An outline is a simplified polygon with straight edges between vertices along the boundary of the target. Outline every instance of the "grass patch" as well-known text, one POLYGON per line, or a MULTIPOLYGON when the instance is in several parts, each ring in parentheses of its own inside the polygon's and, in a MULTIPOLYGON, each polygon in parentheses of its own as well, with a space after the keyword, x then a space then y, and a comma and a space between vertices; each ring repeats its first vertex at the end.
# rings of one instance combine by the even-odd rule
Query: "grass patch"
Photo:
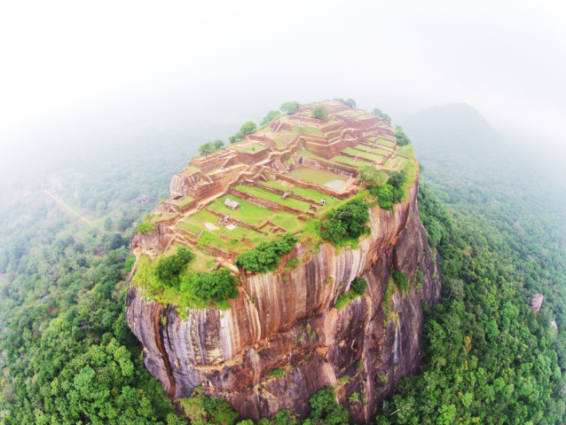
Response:
POLYGON ((366 161, 360 161, 362 160, 355 161, 354 159, 347 157, 339 155, 332 157, 332 161, 336 161, 350 165, 356 168, 359 168, 364 166, 371 165, 371 163, 366 161))
POLYGON ((301 180, 312 182, 322 186, 334 180, 346 181, 347 177, 326 171, 308 168, 306 167, 297 167, 289 173, 285 174, 291 177, 301 180))
POLYGON ((260 144, 251 142, 244 142, 246 143, 238 144, 233 144, 232 147, 243 153, 255 153, 263 151, 267 149, 269 149, 268 148, 260 144))
POLYGON ((356 155, 354 156, 365 158, 377 163, 379 163, 383 160, 383 156, 361 151, 351 148, 347 148, 342 152, 352 155, 356 155))
POLYGON ((391 147, 393 147, 397 144, 395 142, 385 139, 381 138, 377 140, 377 143, 391 147))
POLYGON ((254 196, 275 202, 282 205, 286 205, 290 207, 304 211, 308 210, 311 205, 306 202, 302 201, 289 197, 283 201, 282 196, 281 196, 257 187, 246 186, 244 185, 242 186, 235 186, 236 189, 254 196))

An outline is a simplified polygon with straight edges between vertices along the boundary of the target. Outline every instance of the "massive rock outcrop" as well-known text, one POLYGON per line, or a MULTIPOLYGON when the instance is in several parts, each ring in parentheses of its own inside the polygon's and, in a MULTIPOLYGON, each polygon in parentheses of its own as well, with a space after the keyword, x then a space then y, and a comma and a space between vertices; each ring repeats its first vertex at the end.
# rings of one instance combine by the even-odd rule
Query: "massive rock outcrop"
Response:
POLYGON ((349 410, 352 422, 369 423, 376 408, 392 391, 395 381, 419 368, 423 317, 422 300, 432 307, 439 299, 441 283, 434 255, 428 246, 425 230, 420 222, 417 206, 418 185, 416 181, 404 202, 395 206, 395 214, 376 207, 370 209, 371 234, 361 241, 356 249, 348 247, 339 250, 326 243, 315 249, 299 242, 281 263, 293 258, 301 259, 300 265, 294 269, 264 274, 241 274, 240 293, 227 311, 211 308, 188 311, 188 319, 180 319, 176 306, 164 305, 148 299, 140 288, 133 286, 127 296, 127 320, 133 332, 143 344, 144 361, 150 372, 159 379, 172 397, 188 397, 195 386, 202 386, 206 393, 224 397, 246 418, 272 417, 279 409, 291 409, 304 416, 309 410, 308 398, 315 392, 328 385, 335 386, 339 400, 349 410), (338 310, 334 306, 339 295, 350 289, 351 282, 360 275, 369 282, 365 294, 338 310), (383 302, 392 269, 403 271, 412 284, 405 293, 396 292, 389 303, 383 302), (358 392, 361 402, 350 402, 350 395, 358 392))

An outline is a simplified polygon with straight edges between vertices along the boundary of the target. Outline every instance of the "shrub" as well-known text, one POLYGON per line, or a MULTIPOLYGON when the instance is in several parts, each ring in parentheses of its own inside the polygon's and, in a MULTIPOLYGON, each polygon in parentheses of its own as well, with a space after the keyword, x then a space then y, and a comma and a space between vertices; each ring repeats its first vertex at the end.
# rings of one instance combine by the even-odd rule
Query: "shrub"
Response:
POLYGON ((326 119, 328 115, 328 109, 326 105, 315 105, 312 111, 312 115, 316 118, 321 119, 326 119))
POLYGON ((335 98, 334 100, 338 101, 352 108, 356 108, 356 101, 351 98, 347 98, 349 99, 345 100, 341 98, 335 98))
POLYGON ((268 375, 270 377, 282 377, 284 376, 284 372, 280 369, 278 368, 269 372, 268 375))
POLYGON ((359 199, 353 199, 337 209, 330 211, 327 215, 328 222, 324 223, 325 229, 320 235, 325 239, 336 243, 346 236, 357 238, 363 234, 366 228, 365 224, 369 219, 369 215, 368 204, 359 199))
POLYGON ((192 425, 206 425, 210 423, 220 425, 233 425, 240 414, 233 409, 229 402, 219 397, 211 397, 202 393, 202 387, 196 387, 192 397, 187 399, 181 400, 181 404, 190 420, 192 425))
POLYGON ((293 114, 300 106, 299 102, 294 101, 292 102, 287 102, 282 104, 280 110, 283 112, 287 114, 293 114))
POLYGON ((285 264, 285 268, 289 270, 291 270, 295 268, 299 264, 299 260, 296 258, 294 258, 290 260, 285 264))
POLYGON ((367 286, 367 282, 365 279, 358 277, 352 282, 350 291, 344 293, 339 296, 335 304, 335 308, 340 309, 347 305, 351 301, 363 294, 367 286))
POLYGON ((272 242, 262 242, 255 248, 245 253, 241 254, 237 257, 237 261, 238 265, 248 271, 265 273, 268 271, 273 271, 279 264, 279 258, 283 255, 289 253, 298 240, 298 238, 288 233, 282 237, 272 242))
POLYGON ((183 246, 178 249, 178 253, 167 257, 163 257, 158 260, 158 263, 155 269, 155 275, 165 285, 173 287, 178 285, 179 281, 179 276, 187 264, 195 256, 183 246))
POLYGON ((155 228, 155 224, 148 221, 143 221, 145 222, 140 223, 137 228, 137 233, 144 234, 149 234, 153 232, 155 228))
POLYGON ((264 117, 260 123, 261 126, 265 125, 281 116, 280 112, 279 111, 271 110, 273 111, 269 111, 265 117, 264 117))
POLYGON ((400 146, 405 146, 411 143, 411 142, 408 136, 404 133, 402 129, 399 128, 395 133, 396 141, 397 145, 400 146))
POLYGON ((221 302, 230 298, 234 298, 238 295, 237 282, 228 269, 223 268, 211 273, 205 272, 199 273, 197 278, 190 287, 190 291, 196 296, 206 301, 211 301, 215 299, 221 302))
POLYGON ((336 402, 336 395, 333 387, 328 386, 318 391, 308 400, 311 405, 311 410, 310 414, 311 418, 317 419, 319 418, 323 420, 323 423, 336 424, 348 424, 348 413, 345 407, 336 402))
POLYGON ((394 282, 402 294, 407 290, 409 286, 409 282, 408 279, 405 274, 401 271, 396 271, 392 269, 391 271, 391 275, 394 282))
POLYGON ((358 277, 352 282, 351 289, 352 292, 357 295, 362 295, 367 287, 367 282, 364 278, 358 277))

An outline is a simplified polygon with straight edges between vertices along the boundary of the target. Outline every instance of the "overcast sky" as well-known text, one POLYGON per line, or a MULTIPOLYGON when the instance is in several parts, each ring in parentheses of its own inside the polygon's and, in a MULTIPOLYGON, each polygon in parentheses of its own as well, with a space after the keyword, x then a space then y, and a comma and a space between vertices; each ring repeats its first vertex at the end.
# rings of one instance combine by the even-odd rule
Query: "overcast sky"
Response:
POLYGON ((566 128, 566 1, 354 1, 229 1, 146 2, 142 1, 48 2, 5 1, 0 4, 0 145, 5 161, 15 150, 32 148, 14 135, 23 130, 35 133, 35 143, 54 143, 48 138, 42 139, 42 133, 64 134, 94 131, 86 123, 94 118, 111 126, 184 111, 193 121, 217 115, 219 120, 260 119, 263 113, 290 99, 306 102, 336 97, 353 97, 363 109, 381 108, 395 119, 429 106, 451 102, 466 102, 478 110, 501 132, 531 140, 545 152, 564 152, 566 128))

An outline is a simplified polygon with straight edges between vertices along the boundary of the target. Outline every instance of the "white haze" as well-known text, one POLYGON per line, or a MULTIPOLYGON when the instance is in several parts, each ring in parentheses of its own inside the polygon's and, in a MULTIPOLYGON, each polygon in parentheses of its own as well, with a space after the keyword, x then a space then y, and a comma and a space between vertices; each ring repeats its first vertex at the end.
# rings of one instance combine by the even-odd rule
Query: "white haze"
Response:
POLYGON ((269 109, 277 109, 283 101, 306 102, 336 97, 353 97, 362 109, 381 108, 402 125, 402 117, 432 105, 453 102, 467 102, 485 116, 507 140, 557 170, 565 153, 566 76, 566 3, 562 1, 324 1, 307 1, 107 2, 1 2, 0 13, 0 179, 56 159, 106 143, 120 143, 104 135, 119 128, 142 128, 150 121, 185 128, 188 144, 199 145, 212 133, 191 138, 191 126, 219 124, 220 138, 236 131, 248 118, 258 122, 269 109))

